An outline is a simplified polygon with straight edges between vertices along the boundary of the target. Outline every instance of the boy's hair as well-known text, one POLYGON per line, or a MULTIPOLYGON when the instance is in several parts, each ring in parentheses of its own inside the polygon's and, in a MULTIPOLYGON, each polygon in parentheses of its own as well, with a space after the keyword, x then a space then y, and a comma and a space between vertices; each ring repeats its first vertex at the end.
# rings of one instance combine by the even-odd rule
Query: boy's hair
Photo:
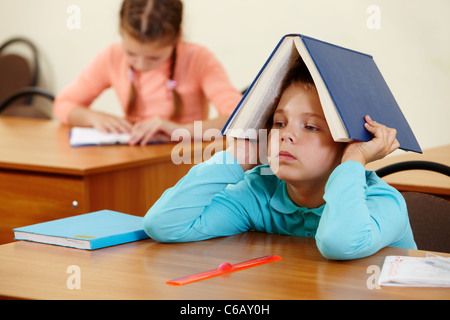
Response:
POLYGON ((299 57, 293 64, 288 72, 285 76, 279 91, 278 97, 280 98, 281 96, 288 87, 295 83, 300 84, 304 86, 306 90, 316 89, 314 82, 310 73, 303 60, 299 57))
MULTIPOLYGON (((180 37, 183 11, 183 3, 179 0, 124 0, 120 12, 120 29, 135 39, 143 43, 156 41, 164 45, 173 43, 180 37)), ((167 85, 172 94, 174 105, 174 110, 171 119, 176 120, 181 116, 182 110, 182 102, 180 97, 176 90, 175 70, 177 55, 177 49, 175 45, 171 58, 170 72, 167 85)), ((133 110, 136 94, 133 82, 133 76, 131 76, 131 87, 128 105, 128 110, 133 110)))
POLYGON ((273 124, 273 116, 275 112, 282 95, 287 88, 294 84, 302 85, 306 91, 317 90, 312 77, 308 69, 300 56, 292 65, 282 81, 276 100, 273 106, 273 109, 267 121, 266 128, 270 129, 273 124))

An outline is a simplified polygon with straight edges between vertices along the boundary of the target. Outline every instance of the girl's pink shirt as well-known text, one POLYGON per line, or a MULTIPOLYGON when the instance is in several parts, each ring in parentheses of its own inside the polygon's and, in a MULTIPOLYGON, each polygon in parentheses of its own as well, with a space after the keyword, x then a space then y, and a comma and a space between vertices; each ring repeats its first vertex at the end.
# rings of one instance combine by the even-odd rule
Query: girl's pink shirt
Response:
MULTIPOLYGON (((136 90, 136 116, 132 117, 127 113, 127 108, 131 85, 130 84, 129 68, 121 43, 111 45, 101 52, 82 72, 74 81, 61 91, 54 101, 53 112, 55 117, 64 124, 68 124, 69 113, 76 106, 89 106, 105 89, 113 87, 127 118, 132 123, 158 116, 164 119, 169 119, 173 111, 172 95, 167 86, 169 74, 170 60, 159 68, 144 72, 135 72, 134 83, 136 90)), ((222 65, 208 49, 199 45, 185 42, 180 42, 177 49, 177 56, 175 73, 176 89, 181 97, 183 104, 183 115, 179 123, 188 123, 198 120, 205 120, 208 116, 208 102, 212 102, 220 115, 231 114, 241 98, 241 94, 232 85, 222 65)))

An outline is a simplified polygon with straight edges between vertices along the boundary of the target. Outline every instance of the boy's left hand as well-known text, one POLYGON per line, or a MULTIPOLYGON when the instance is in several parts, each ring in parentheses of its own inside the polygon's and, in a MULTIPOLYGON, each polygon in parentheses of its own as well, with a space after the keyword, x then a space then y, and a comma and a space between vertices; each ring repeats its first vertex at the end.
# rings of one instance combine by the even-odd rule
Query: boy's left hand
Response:
POLYGON ((341 162, 350 161, 357 161, 365 165, 370 162, 381 159, 399 148, 400 145, 396 138, 397 131, 395 129, 389 128, 372 120, 369 116, 365 116, 366 121, 365 126, 366 130, 373 134, 374 138, 367 142, 359 142, 357 141, 349 143, 345 149, 341 162))

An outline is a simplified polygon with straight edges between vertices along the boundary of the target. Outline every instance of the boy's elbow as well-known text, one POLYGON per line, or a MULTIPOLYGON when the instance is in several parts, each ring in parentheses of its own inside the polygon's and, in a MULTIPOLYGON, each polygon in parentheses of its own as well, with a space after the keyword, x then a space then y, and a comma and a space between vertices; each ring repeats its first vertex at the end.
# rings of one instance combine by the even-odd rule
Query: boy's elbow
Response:
POLYGON ((327 239, 320 239, 316 237, 316 244, 319 251, 324 258, 331 260, 344 260, 344 258, 345 254, 343 254, 342 249, 337 242, 338 241, 330 241, 327 239))
POLYGON ((316 244, 319 251, 324 258, 331 260, 348 260, 361 258, 369 255, 370 254, 365 254, 361 247, 356 246, 348 239, 338 239, 334 237, 330 237, 326 236, 322 237, 316 237, 316 244))
POLYGON ((160 218, 159 218, 157 214, 151 214, 149 211, 145 216, 143 222, 143 226, 144 230, 149 237, 159 242, 171 242, 166 232, 164 232, 164 225, 160 218))
POLYGON ((166 213, 168 212, 160 212, 156 210, 151 209, 145 216, 143 222, 143 226, 144 230, 149 237, 156 241, 166 243, 174 243, 185 242, 189 241, 186 237, 186 228, 181 225, 177 224, 173 222, 173 216, 166 213))

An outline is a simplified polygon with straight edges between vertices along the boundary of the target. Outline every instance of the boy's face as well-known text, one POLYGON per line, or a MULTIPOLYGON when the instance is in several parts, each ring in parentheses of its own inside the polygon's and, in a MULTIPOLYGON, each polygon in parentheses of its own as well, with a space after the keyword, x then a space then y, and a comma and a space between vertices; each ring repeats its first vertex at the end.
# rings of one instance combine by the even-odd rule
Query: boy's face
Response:
POLYGON ((345 144, 334 142, 324 116, 317 92, 311 88, 307 90, 300 84, 293 84, 284 91, 273 118, 273 126, 269 136, 268 154, 270 166, 279 178, 294 186, 296 185, 305 186, 309 183, 313 186, 324 187, 331 173, 340 162, 345 144), (278 135, 272 130, 278 130, 278 135))
POLYGON ((134 69, 138 71, 147 71, 155 69, 163 65, 167 60, 171 58, 175 44, 170 43, 170 44, 155 42, 143 43, 133 38, 125 32, 122 32, 122 45, 125 52, 128 63, 134 69))

